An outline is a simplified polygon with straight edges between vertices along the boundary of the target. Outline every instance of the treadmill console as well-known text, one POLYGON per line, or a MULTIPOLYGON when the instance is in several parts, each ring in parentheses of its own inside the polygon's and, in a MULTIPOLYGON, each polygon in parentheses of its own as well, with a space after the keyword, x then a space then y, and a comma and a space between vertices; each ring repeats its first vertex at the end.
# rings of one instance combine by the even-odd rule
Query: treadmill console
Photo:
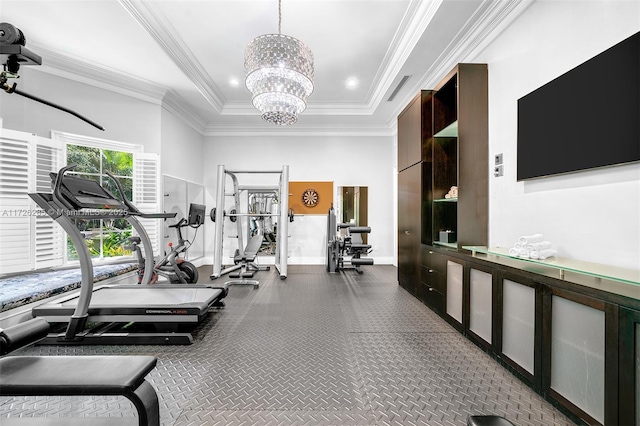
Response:
MULTIPOLYGON (((70 203, 77 209, 87 208, 88 209, 127 209, 125 205, 96 181, 75 176, 63 175, 60 191, 66 200, 70 203)), ((50 173, 52 183, 56 181, 57 173, 50 173)))

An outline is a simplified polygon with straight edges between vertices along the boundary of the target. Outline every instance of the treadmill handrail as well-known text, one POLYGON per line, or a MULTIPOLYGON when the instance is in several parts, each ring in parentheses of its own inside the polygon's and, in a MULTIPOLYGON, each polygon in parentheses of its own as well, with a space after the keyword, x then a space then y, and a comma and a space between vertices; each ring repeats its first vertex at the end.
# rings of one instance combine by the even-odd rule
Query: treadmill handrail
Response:
POLYGON ((132 203, 127 197, 123 188, 120 182, 111 172, 107 171, 106 170, 106 174, 114 181, 119 192, 122 198, 122 200, 130 212, 134 213, 141 213, 132 203))
POLYGON ((55 201, 70 210, 74 210, 73 206, 65 198, 62 193, 62 183, 64 175, 67 171, 72 170, 78 165, 74 163, 61 168, 58 172, 55 179, 54 184, 52 191, 53 195, 55 201))
POLYGON ((106 173, 115 183, 122 200, 128 209, 130 214, 142 217, 143 218, 148 218, 152 219, 161 218, 167 219, 168 218, 174 218, 178 213, 143 213, 128 199, 120 181, 110 172, 106 170, 106 173))

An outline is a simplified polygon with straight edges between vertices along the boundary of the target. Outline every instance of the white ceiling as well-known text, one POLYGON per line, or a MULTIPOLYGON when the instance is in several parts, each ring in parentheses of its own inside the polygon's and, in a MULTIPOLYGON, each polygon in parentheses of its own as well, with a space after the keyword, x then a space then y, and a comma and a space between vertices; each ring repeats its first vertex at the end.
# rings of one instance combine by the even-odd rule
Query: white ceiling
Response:
POLYGON ((0 21, 13 24, 26 35, 27 48, 42 56, 44 64, 37 69, 165 105, 202 134, 234 134, 250 132, 351 132, 359 134, 392 133, 396 116, 418 90, 434 86, 456 63, 469 61, 534 0, 282 0, 282 33, 298 38, 312 49, 315 62, 315 89, 309 100, 307 109, 294 126, 285 128, 264 123, 251 104, 251 94, 244 85, 244 48, 257 35, 278 32, 278 0, 0 0, 0 21), (411 76, 392 101, 387 100, 403 76, 411 76), (344 84, 353 76, 359 81, 357 88, 350 89, 344 84), (234 77, 241 83, 235 87, 229 83, 234 77))

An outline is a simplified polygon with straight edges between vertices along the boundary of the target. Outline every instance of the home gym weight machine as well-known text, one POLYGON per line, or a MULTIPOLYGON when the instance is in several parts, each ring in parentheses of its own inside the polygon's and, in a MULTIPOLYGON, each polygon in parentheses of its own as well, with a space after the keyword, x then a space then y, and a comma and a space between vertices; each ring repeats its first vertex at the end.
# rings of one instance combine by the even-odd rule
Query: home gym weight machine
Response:
POLYGON ((230 272, 240 270, 236 277, 230 274, 230 277, 240 279, 224 283, 228 285, 252 285, 257 289, 259 281, 246 279, 253 277, 253 271, 260 269, 265 270, 269 267, 260 267, 254 263, 262 243, 263 236, 261 231, 252 237, 247 230, 248 243, 245 247, 244 238, 243 222, 250 228, 251 219, 255 218, 263 220, 267 218, 276 218, 277 224, 275 247, 275 266, 279 273, 282 280, 287 278, 288 230, 288 223, 293 220, 293 215, 288 207, 289 185, 289 165, 283 165, 282 170, 272 171, 261 171, 257 170, 241 171, 226 170, 224 165, 218 165, 216 207, 211 210, 211 219, 215 222, 213 271, 210 277, 212 280, 230 272), (234 261, 233 266, 223 268, 223 246, 225 217, 236 224, 238 247, 233 257, 234 261), (277 212, 241 212, 241 193, 246 193, 249 201, 252 197, 260 198, 271 197, 273 202, 277 207, 277 212), (271 185, 262 184, 256 185, 239 185, 238 174, 269 175, 279 175, 279 184, 271 185), (233 196, 234 206, 229 211, 225 210, 225 196, 233 196), (227 176, 231 178, 233 193, 226 193, 227 176))
POLYGON ((373 265, 375 261, 371 258, 364 258, 360 256, 370 253, 371 249, 371 245, 359 243, 353 241, 355 235, 372 232, 370 227, 356 226, 351 224, 337 223, 335 211, 332 205, 328 213, 327 237, 328 241, 327 248, 327 272, 334 273, 340 270, 353 269, 359 274, 364 274, 359 266, 368 265, 373 265), (346 233, 344 236, 340 236, 340 231, 344 229, 346 233))

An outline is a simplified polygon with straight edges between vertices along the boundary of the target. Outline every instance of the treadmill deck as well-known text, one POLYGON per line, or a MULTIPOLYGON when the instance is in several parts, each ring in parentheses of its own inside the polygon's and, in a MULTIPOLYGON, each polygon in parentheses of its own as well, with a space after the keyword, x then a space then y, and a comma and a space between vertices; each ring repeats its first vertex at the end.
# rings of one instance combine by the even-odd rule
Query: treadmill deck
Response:
MULTIPOLYGON (((129 285, 102 286, 93 291, 88 311, 89 316, 88 321, 141 322, 198 322, 202 316, 206 314, 211 306, 225 296, 223 288, 198 285, 155 285, 151 286, 129 285)), ((42 317, 51 322, 68 322, 78 303, 79 293, 74 295, 60 298, 33 308, 32 312, 34 316, 42 317)))

